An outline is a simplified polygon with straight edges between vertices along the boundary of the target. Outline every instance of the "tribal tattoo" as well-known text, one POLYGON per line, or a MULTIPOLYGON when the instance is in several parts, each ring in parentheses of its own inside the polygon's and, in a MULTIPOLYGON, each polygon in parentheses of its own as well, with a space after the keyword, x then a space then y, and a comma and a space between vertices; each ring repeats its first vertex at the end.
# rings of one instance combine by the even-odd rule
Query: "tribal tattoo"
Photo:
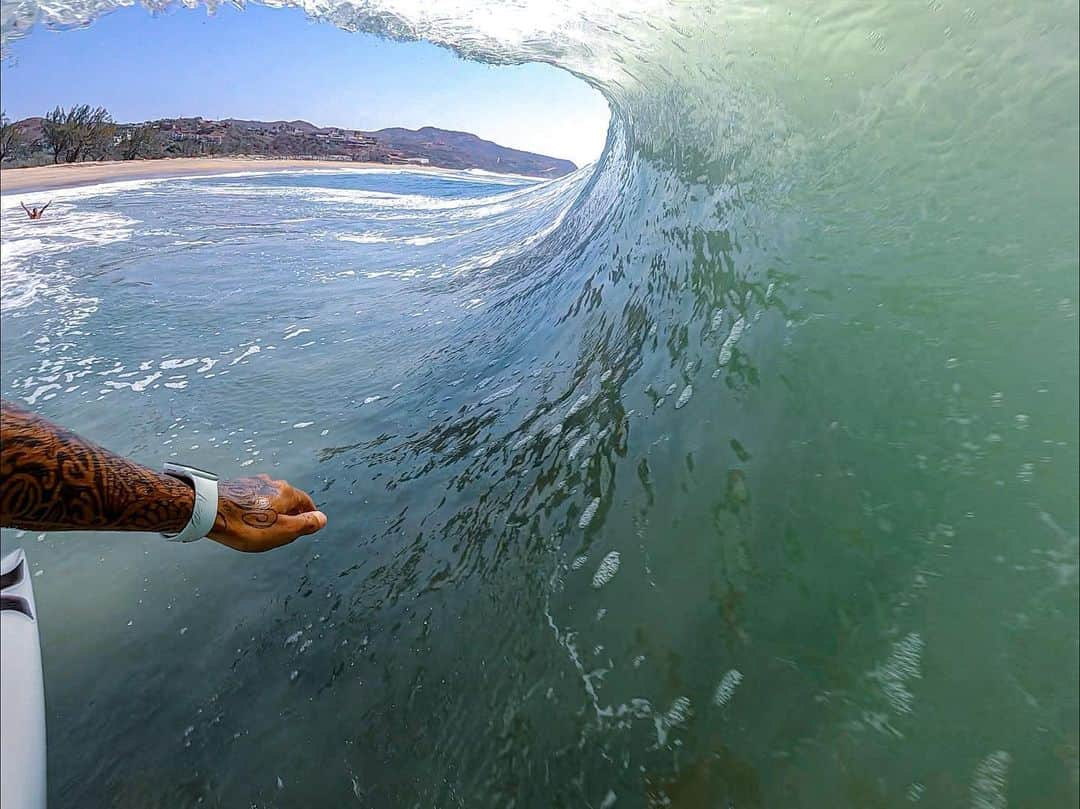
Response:
POLYGON ((77 530, 84 529, 180 532, 190 519, 194 503, 194 491, 186 482, 125 459, 5 400, 0 405, 0 525, 33 530, 77 530))
POLYGON ((278 521, 278 511, 271 505, 279 490, 267 479, 257 477, 220 482, 219 487, 219 495, 221 502, 215 523, 215 531, 224 531, 229 529, 229 519, 239 520, 249 527, 264 529, 272 526, 278 521))
MULTIPOLYGON (((194 508, 194 490, 186 481, 152 470, 102 448, 9 402, 0 401, 0 525, 35 530, 72 530, 89 529, 178 533, 186 526, 194 508)), ((322 529, 328 520, 306 493, 283 481, 263 475, 218 482, 218 511, 208 538, 240 551, 261 553, 322 529)))

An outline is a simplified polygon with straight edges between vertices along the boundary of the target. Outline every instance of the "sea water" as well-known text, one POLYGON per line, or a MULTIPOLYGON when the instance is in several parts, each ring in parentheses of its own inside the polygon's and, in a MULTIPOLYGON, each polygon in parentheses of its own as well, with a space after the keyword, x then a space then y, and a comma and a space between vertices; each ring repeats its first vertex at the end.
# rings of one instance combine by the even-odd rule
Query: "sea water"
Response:
MULTIPOLYGON (((44 645, 52 802, 71 806, 869 806, 1074 807, 1078 793, 1078 100, 1076 3, 758 4, 458 4, 444 11, 403 2, 305 5, 310 14, 364 30, 428 39, 489 62, 544 60, 570 69, 605 93, 614 111, 606 151, 598 163, 554 182, 453 173, 305 172, 129 183, 60 192, 43 220, 29 223, 10 194, 3 199, 3 394, 149 465, 178 459, 231 476, 267 472, 308 489, 331 520, 324 532, 262 557, 242 556, 207 541, 180 547, 143 535, 3 533, 4 547, 25 546, 33 566, 44 645)), ((27 13, 59 25, 93 17, 94 4, 26 3, 27 13)))

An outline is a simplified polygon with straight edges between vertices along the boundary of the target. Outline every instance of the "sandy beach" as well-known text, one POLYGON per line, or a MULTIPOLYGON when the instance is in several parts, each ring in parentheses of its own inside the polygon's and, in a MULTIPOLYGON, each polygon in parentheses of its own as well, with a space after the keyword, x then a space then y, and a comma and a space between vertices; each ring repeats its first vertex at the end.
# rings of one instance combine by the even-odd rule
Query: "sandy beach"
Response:
MULTIPOLYGON (((234 157, 222 158, 171 158, 152 160, 115 161, 63 164, 26 168, 13 168, 0 170, 0 194, 31 193, 117 181, 219 174, 246 171, 266 171, 373 168, 386 170, 388 164, 327 160, 269 159, 234 157)), ((408 165, 409 170, 425 170, 426 166, 408 165)))

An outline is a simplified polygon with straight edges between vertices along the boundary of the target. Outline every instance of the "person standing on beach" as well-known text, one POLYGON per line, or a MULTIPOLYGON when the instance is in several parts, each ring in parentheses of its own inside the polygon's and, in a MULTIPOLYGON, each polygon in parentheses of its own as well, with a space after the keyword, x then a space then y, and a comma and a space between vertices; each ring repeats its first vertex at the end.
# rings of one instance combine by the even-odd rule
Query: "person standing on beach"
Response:
POLYGON ((268 475, 220 481, 214 475, 192 467, 167 463, 162 473, 110 452, 10 402, 0 399, 0 526, 44 531, 91 530, 160 532, 173 541, 189 542, 205 537, 241 552, 264 552, 321 530, 327 523, 326 515, 316 509, 311 497, 282 480, 273 480, 268 475))

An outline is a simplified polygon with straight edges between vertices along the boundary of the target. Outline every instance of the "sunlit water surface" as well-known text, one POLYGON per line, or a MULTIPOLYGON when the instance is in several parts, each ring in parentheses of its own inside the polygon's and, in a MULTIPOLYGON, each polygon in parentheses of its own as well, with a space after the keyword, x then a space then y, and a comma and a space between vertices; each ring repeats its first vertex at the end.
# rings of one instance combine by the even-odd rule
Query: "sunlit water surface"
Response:
MULTIPOLYGON (((311 490, 331 522, 322 534, 266 556, 245 557, 208 542, 178 548, 150 536, 3 534, 4 547, 25 546, 34 567, 46 666, 51 794, 55 806, 979 807, 1068 807, 1078 802, 1078 400, 1077 9, 1075 3, 831 4, 826 8, 656 3, 637 16, 594 2, 556 10, 456 3, 451 13, 390 0, 357 7, 312 1, 307 8, 342 25, 430 39, 489 62, 541 59, 569 67, 605 92, 614 110, 607 151, 597 166, 550 184, 487 176, 334 172, 185 179, 63 192, 38 224, 3 198, 3 394, 152 465, 173 457, 231 475, 267 471, 311 490)), ((23 4, 54 21, 85 21, 95 4, 23 4)))

